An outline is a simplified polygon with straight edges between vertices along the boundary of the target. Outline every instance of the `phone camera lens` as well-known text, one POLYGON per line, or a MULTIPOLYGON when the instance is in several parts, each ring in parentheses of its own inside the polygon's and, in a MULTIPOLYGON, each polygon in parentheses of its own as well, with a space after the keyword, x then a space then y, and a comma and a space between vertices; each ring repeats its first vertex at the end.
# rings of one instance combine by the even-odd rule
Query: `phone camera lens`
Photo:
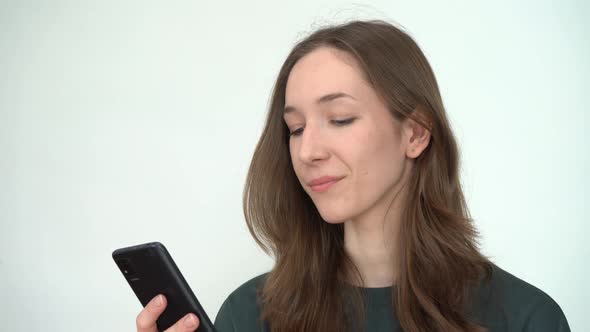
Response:
POLYGON ((118 266, 125 276, 130 276, 134 274, 135 272, 128 260, 124 259, 125 260, 121 260, 117 261, 118 266))

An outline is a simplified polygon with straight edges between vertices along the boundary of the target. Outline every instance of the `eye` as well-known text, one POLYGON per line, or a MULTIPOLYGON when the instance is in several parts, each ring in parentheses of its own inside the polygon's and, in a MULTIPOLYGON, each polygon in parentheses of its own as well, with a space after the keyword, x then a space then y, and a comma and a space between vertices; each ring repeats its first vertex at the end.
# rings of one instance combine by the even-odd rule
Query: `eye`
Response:
MULTIPOLYGON (((330 122, 335 125, 338 126, 344 126, 350 124, 356 120, 358 118, 348 118, 350 119, 338 120, 331 120, 330 122)), ((289 133, 289 136, 300 136, 303 130, 303 128, 299 128, 289 133)))
POLYGON ((293 131, 290 134, 289 132, 289 136, 299 136, 303 130, 303 128, 298 128, 300 129, 297 129, 293 131))
POLYGON ((332 120, 331 122, 336 125, 338 126, 342 126, 350 124, 356 120, 356 118, 348 118, 350 119, 338 120, 332 120))

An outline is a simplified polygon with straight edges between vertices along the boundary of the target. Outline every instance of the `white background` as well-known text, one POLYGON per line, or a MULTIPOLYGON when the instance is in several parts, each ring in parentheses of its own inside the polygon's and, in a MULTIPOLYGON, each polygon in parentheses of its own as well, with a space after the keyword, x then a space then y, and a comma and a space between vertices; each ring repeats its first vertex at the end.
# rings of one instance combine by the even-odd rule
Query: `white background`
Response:
POLYGON ((52 2, 0 1, 0 324, 2 331, 132 331, 140 305, 111 258, 111 252, 119 247, 157 240, 165 244, 213 320, 224 298, 241 283, 270 269, 273 262, 258 249, 246 229, 241 208, 241 195, 246 171, 263 123, 272 85, 281 64, 294 42, 321 24, 356 18, 378 18, 400 23, 420 44, 436 73, 448 113, 462 149, 464 187, 475 222, 482 234, 482 251, 508 271, 544 290, 561 305, 574 332, 590 327, 587 305, 590 297, 588 282, 588 219, 589 156, 587 127, 589 60, 589 6, 583 1, 371 1, 362 5, 344 1, 262 1, 191 1, 58 1, 52 2))

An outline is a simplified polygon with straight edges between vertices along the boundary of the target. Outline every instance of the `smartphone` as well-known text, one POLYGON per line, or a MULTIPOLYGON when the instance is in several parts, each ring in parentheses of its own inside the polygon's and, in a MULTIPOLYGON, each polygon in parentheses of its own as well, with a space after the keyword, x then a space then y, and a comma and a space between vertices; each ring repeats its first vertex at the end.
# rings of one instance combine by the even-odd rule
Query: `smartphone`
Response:
POLYGON ((171 326, 187 314, 193 312, 199 319, 200 323, 197 332, 214 332, 215 328, 173 260, 164 245, 158 242, 154 242, 118 249, 112 253, 112 257, 144 308, 157 294, 163 294, 167 300, 167 307, 157 320, 157 327, 159 331, 163 331, 171 326))

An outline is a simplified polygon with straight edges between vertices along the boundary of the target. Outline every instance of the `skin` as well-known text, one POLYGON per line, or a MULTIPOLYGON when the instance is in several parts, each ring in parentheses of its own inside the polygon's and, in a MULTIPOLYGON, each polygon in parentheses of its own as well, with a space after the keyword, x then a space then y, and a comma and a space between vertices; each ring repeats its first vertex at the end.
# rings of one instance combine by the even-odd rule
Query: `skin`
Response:
POLYGON ((402 190, 414 164, 414 160, 428 145, 430 133, 411 119, 401 122, 395 119, 372 87, 364 78, 361 69, 347 53, 331 48, 324 47, 315 50, 298 61, 291 71, 286 88, 286 111, 284 118, 291 134, 289 143, 292 163, 296 174, 302 186, 313 201, 324 220, 329 223, 344 223, 345 248, 359 269, 365 283, 363 287, 384 287, 394 285, 396 257, 395 245, 400 223, 399 212, 404 192, 402 190), (308 182, 325 175, 344 177, 325 192, 314 192, 308 182), (320 97, 335 93, 343 93, 351 97, 341 97, 318 103, 320 97), (352 123, 342 125, 335 121, 354 119, 352 123))
MULTIPOLYGON (((299 181, 316 206, 323 219, 329 223, 344 223, 345 249, 361 272, 365 287, 384 287, 393 285, 396 279, 394 268, 397 261, 395 247, 400 221, 400 209, 404 193, 404 185, 412 169, 415 160, 429 144, 430 133, 411 119, 400 122, 394 119, 390 112, 371 86, 364 78, 361 70, 353 58, 341 51, 323 46, 306 55, 295 64, 288 78, 286 93, 284 120, 291 133, 289 145, 292 164, 299 181), (312 190, 309 181, 324 176, 343 177, 328 190, 320 193, 312 190), (352 123, 334 122, 353 118, 352 123), (317 100, 327 95, 333 95, 321 102, 317 100)), ((166 298, 159 294, 138 314, 136 322, 138 332, 157 332, 156 320, 166 307, 166 298)), ((165 331, 170 332, 194 331, 199 323, 195 314, 189 314, 165 331)))
MULTIPOLYGON (((158 332, 156 324, 156 320, 160 316, 167 306, 167 302, 165 296, 161 295, 158 295, 152 299, 140 313, 137 317, 136 322, 137 332, 158 332)), ((199 325, 199 321, 196 315, 192 313, 189 313, 164 332, 182 332, 195 331, 199 325)))

